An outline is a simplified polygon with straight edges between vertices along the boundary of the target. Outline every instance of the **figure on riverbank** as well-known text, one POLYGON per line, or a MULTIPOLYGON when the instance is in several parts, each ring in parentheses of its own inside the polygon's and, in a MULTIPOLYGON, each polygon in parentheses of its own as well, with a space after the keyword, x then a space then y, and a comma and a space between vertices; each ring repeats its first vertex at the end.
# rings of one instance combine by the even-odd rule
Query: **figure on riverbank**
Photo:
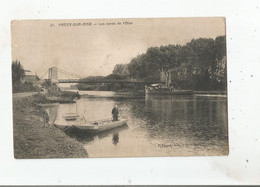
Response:
POLYGON ((117 107, 116 104, 112 110, 113 120, 114 121, 118 121, 118 116, 119 112, 117 107))

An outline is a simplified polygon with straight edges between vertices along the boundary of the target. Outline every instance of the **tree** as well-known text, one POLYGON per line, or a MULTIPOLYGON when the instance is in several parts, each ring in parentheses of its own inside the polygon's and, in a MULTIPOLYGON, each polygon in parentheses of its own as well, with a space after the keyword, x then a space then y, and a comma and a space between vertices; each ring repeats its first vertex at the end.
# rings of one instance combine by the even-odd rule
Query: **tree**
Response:
POLYGON ((18 83, 22 80, 25 75, 25 72, 23 67, 20 62, 21 61, 16 60, 14 61, 12 61, 12 80, 14 84, 14 82, 18 83))
POLYGON ((215 44, 216 56, 217 60, 222 60, 223 57, 226 56, 226 40, 225 36, 218 36, 215 40, 215 44))
POLYGON ((216 70, 214 76, 215 80, 217 84, 217 89, 224 89, 226 88, 227 76, 227 72, 226 65, 227 61, 226 54, 226 40, 225 36, 220 36, 215 39, 216 61, 216 70))
POLYGON ((147 49, 146 53, 139 55, 134 58, 126 65, 119 64, 115 66, 113 74, 119 76, 119 75, 129 74, 129 77, 136 79, 155 82, 160 80, 162 73, 169 73, 172 82, 180 89, 214 90, 219 89, 226 89, 226 43, 225 36, 220 36, 215 39, 209 38, 201 38, 192 40, 185 45, 171 45, 156 47, 151 47, 147 49))
POLYGON ((114 67, 113 74, 118 76, 122 78, 128 78, 129 74, 128 67, 127 69, 127 64, 118 64, 114 67))
POLYGON ((142 78, 145 74, 145 66, 142 59, 144 58, 143 56, 145 55, 138 55, 137 57, 133 58, 130 62, 127 67, 128 67, 129 75, 130 73, 130 78, 138 79, 142 78))
POLYGON ((42 84, 41 86, 43 86, 46 90, 50 89, 51 85, 51 80, 50 79, 46 79, 42 84))

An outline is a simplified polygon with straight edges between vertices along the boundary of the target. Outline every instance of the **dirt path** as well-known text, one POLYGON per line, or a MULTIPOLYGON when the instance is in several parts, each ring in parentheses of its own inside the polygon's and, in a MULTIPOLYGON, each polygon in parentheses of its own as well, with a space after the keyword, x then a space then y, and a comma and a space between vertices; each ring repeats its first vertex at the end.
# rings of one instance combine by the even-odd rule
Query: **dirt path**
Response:
MULTIPOLYGON (((39 92, 25 92, 23 93, 13 93, 13 98, 19 98, 31 96, 38 93, 39 92)), ((43 93, 42 91, 41 93, 43 93)))

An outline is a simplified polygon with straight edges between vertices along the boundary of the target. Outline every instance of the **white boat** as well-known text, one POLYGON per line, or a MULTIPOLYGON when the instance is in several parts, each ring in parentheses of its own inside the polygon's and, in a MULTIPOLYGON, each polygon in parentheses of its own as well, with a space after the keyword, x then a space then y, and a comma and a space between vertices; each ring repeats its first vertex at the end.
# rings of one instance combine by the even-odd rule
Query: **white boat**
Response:
POLYGON ((62 118, 58 119, 55 120, 53 124, 60 129, 64 131, 71 129, 78 130, 85 132, 92 133, 97 133, 105 131, 118 127, 125 125, 127 122, 127 120, 125 119, 119 119, 118 121, 114 121, 111 119, 105 119, 96 121, 88 122, 86 121, 84 117, 79 115, 75 113, 68 113, 64 115, 63 114, 62 118))
POLYGON ((153 84, 149 86, 145 86, 145 93, 148 95, 153 95, 151 94, 160 95, 192 95, 193 93, 193 91, 191 90, 176 90, 169 87, 162 87, 162 85, 160 84, 153 84))

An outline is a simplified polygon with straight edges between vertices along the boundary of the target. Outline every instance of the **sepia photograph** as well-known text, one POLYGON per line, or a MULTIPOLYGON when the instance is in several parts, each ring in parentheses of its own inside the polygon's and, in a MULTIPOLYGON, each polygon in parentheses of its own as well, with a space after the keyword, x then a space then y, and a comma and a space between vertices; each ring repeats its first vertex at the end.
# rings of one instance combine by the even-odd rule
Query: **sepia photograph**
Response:
POLYGON ((14 158, 19 159, 69 158, 161 157, 182 156, 223 156, 229 154, 227 93, 226 17, 187 17, 185 18, 145 18, 54 20, 12 20, 11 25, 11 51, 13 115, 13 136, 14 158))

